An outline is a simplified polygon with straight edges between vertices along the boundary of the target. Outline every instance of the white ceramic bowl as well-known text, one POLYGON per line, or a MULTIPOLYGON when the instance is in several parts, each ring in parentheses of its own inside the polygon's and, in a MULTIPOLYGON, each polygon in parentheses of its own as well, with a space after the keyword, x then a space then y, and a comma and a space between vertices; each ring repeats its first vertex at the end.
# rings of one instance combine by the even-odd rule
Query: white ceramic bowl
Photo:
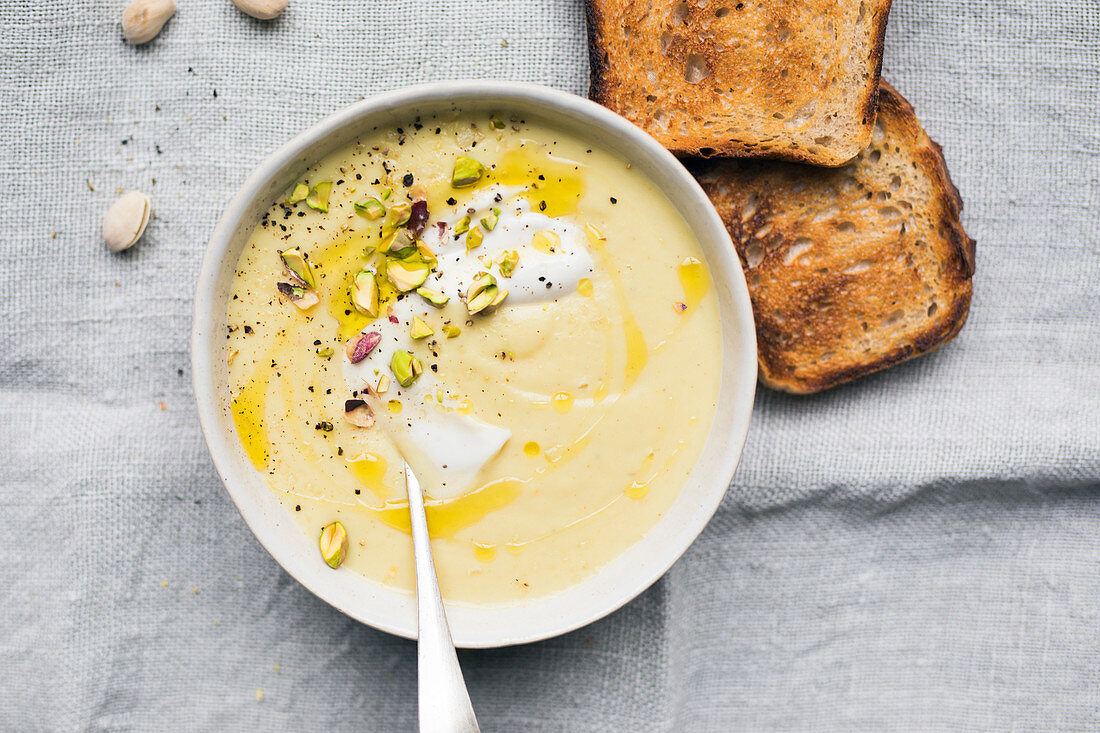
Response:
POLYGON ((607 109, 580 97, 536 85, 477 81, 433 84, 402 89, 363 100, 328 117, 274 152, 252 173, 228 205, 207 246, 196 289, 192 344, 193 377, 199 417, 214 463, 228 491, 252 532, 287 572, 316 595, 360 622, 409 638, 416 638, 415 598, 348 572, 333 572, 319 557, 315 538, 304 535, 248 461, 238 441, 230 414, 225 332, 227 305, 235 264, 261 216, 305 169, 374 125, 399 125, 416 116, 451 109, 513 111, 557 125, 616 152, 652 179, 687 220, 700 244, 715 283, 720 309, 724 359, 717 410, 702 454, 675 504, 644 538, 587 580, 560 593, 521 605, 498 607, 451 606, 447 611, 455 643, 463 647, 494 647, 541 640, 581 627, 618 609, 661 577, 702 531, 722 500, 740 457, 751 412, 757 376, 754 323, 743 273, 725 228, 701 188, 677 160, 646 133, 607 109))

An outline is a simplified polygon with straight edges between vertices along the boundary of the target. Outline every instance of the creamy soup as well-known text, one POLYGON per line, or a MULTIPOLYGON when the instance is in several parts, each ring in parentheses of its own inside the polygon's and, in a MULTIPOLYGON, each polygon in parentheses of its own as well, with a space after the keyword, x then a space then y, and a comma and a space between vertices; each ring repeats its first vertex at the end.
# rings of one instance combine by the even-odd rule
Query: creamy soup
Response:
POLYGON ((339 521, 350 542, 339 570, 410 592, 415 585, 403 469, 406 459, 421 480, 441 590, 447 601, 474 604, 514 603, 552 593, 581 581, 641 538, 674 502, 702 448, 715 410, 721 367, 719 311, 700 249, 687 224, 649 179, 620 157, 552 125, 511 115, 456 115, 412 120, 402 128, 365 130, 356 143, 318 162, 259 221, 238 263, 227 314, 230 393, 226 395, 244 452, 303 532, 315 540, 329 523, 339 521))

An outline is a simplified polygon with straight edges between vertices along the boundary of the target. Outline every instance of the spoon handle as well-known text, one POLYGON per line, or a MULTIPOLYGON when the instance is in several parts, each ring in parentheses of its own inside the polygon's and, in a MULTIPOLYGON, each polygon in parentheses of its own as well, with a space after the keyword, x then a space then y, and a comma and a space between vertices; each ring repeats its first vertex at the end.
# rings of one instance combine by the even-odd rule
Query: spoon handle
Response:
POLYGON ((415 560, 418 615, 418 694, 419 730, 423 733, 477 733, 479 729, 455 650, 438 585, 427 526, 422 492, 419 482, 406 462, 404 468, 406 480, 415 560))

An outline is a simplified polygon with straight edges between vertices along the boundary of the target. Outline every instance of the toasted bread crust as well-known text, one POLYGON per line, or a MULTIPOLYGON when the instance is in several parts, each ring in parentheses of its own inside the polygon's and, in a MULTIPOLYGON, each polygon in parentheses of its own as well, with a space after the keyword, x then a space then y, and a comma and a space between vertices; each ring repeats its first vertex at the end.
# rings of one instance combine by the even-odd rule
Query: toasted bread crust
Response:
POLYGON ((714 161, 695 165, 700 180, 722 215, 747 272, 756 320, 761 381, 769 387, 798 394, 814 393, 932 351, 955 336, 966 322, 971 299, 975 244, 960 225, 961 198, 948 173, 941 150, 921 128, 911 105, 888 84, 882 81, 879 103, 881 138, 842 169, 826 170, 785 163, 714 161))
MULTIPOLYGON (((629 0, 585 0, 590 68, 590 98, 617 112, 647 131, 673 152, 680 155, 773 158, 833 167, 843 165, 867 146, 874 123, 885 34, 891 0, 872 0, 863 4, 869 11, 865 58, 859 56, 859 82, 832 77, 831 83, 820 80, 821 49, 777 42, 777 53, 764 56, 772 70, 755 69, 762 53, 738 52, 738 41, 730 25, 724 25, 705 40, 685 38, 683 29, 674 21, 656 16, 675 14, 675 0, 657 0, 655 8, 639 13, 629 0), (684 58, 703 59, 711 73, 704 83, 683 85, 684 58), (795 131, 787 125, 793 124, 807 103, 837 109, 836 113, 812 119, 809 127, 795 131), (743 65, 753 66, 759 82, 741 89, 743 65), (646 32, 627 33, 623 27, 637 22, 646 32), (798 84, 785 83, 789 71, 798 84), (712 87, 729 84, 728 93, 712 87), (655 87, 669 85, 667 94, 655 87)), ((726 23, 708 16, 700 20, 693 9, 685 15, 693 23, 726 23)), ((839 11, 826 9, 844 22, 839 11)), ((732 8, 722 7, 728 19, 732 8)), ((733 5, 739 12, 746 3, 733 5)))

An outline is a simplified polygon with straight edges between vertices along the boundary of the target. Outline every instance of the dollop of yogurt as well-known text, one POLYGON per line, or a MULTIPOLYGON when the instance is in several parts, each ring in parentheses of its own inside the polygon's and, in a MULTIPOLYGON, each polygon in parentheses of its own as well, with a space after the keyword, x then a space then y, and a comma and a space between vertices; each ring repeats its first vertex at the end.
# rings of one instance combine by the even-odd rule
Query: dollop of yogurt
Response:
MULTIPOLYGON (((489 272, 509 294, 497 309, 543 306, 576 291, 581 279, 592 276, 595 265, 587 246, 587 234, 578 223, 567 217, 552 218, 531 209, 529 202, 519 195, 525 189, 494 184, 477 191, 471 198, 428 225, 421 238, 433 251, 439 263, 424 286, 445 295, 465 313, 461 300, 467 287, 480 273, 489 272), (464 234, 455 234, 456 225, 466 217, 476 226, 480 217, 492 216, 495 208, 500 210, 495 226, 484 234, 482 245, 467 253, 464 234), (513 249, 520 256, 511 277, 505 278, 488 266, 513 249), (543 247, 535 246, 536 233, 551 232, 555 237, 542 237, 543 247), (553 251, 547 251, 546 241, 553 242, 553 251)), ((491 460, 511 437, 510 430, 443 406, 444 398, 452 396, 452 390, 425 363, 422 375, 405 389, 394 380, 388 393, 370 398, 379 421, 421 478, 425 491, 435 499, 448 499, 470 490, 480 469, 491 460), (401 412, 391 412, 386 405, 393 398, 401 401, 401 412)), ((361 395, 377 383, 381 374, 390 375, 390 362, 395 350, 414 350, 410 330, 414 316, 425 317, 435 309, 412 291, 393 303, 389 312, 363 330, 381 333, 380 343, 365 359, 354 365, 343 355, 343 376, 349 389, 361 395)), ((492 317, 490 312, 472 317, 492 317)))

